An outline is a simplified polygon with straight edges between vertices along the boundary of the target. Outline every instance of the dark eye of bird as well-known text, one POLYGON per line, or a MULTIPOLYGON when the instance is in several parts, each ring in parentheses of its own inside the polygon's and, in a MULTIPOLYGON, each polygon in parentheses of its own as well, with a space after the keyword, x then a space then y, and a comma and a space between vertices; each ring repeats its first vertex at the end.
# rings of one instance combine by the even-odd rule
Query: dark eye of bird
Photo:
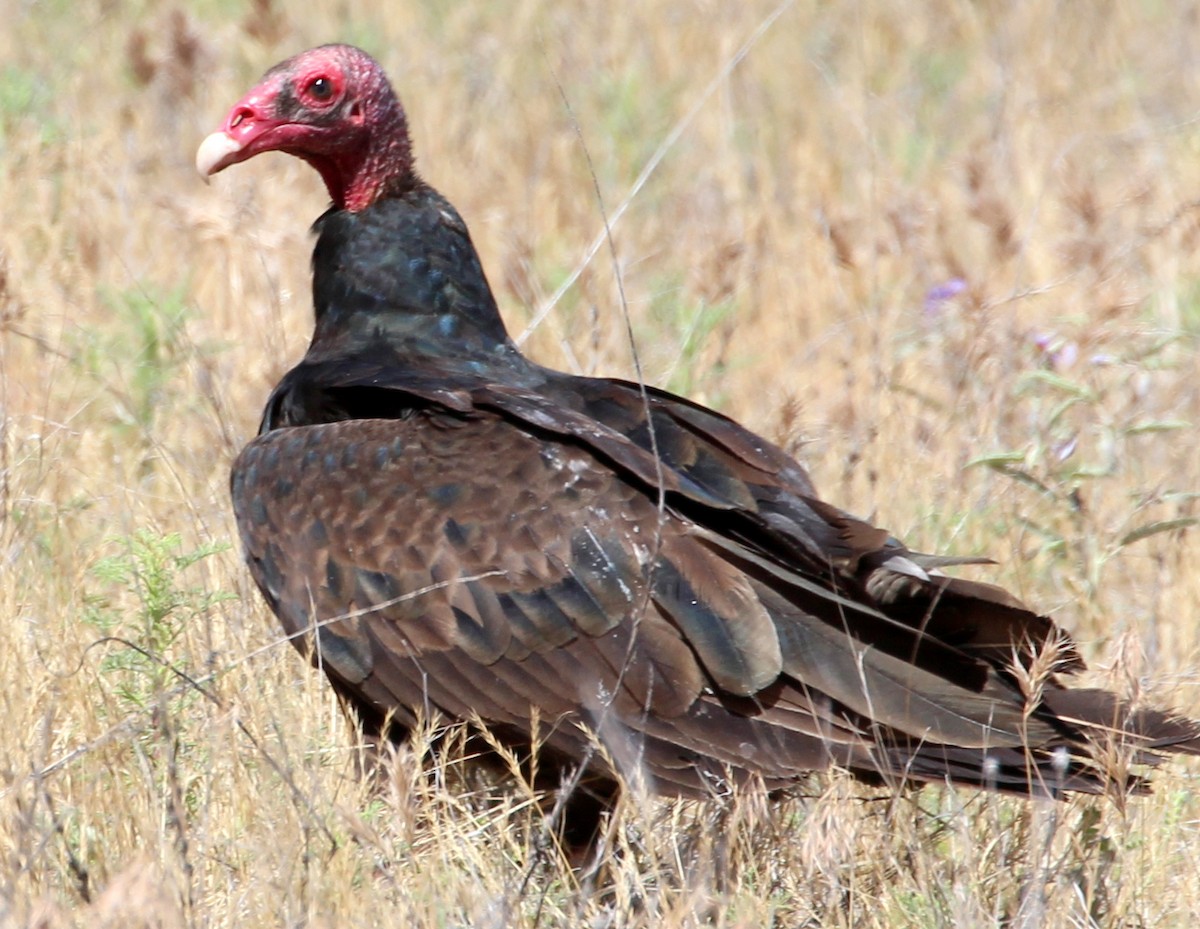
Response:
POLYGON ((327 101, 333 96, 333 86, 332 81, 325 77, 318 77, 309 83, 308 90, 313 97, 319 101, 327 101))

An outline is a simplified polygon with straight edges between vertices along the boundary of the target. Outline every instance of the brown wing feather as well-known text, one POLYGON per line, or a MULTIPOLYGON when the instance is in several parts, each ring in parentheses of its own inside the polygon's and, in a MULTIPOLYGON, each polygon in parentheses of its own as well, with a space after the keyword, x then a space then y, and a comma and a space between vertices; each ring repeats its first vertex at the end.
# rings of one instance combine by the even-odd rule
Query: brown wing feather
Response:
MULTIPOLYGON (((452 397, 454 410, 468 416, 474 410, 504 417, 525 432, 557 440, 556 445, 587 448, 594 456, 597 481, 616 475, 653 499, 661 485, 677 512, 764 557, 876 609, 855 616, 854 634, 906 658, 921 660, 913 643, 929 637, 988 664, 1009 663, 1015 658, 1028 665, 1050 645, 1057 649, 1059 672, 1081 669, 1084 664, 1067 636, 1050 619, 1037 615, 994 587, 942 576, 936 570, 948 560, 911 552, 886 532, 819 500, 803 470, 781 450, 726 418, 671 395, 612 380, 576 378, 539 368, 523 385, 479 381, 431 368, 418 375, 381 364, 339 365, 328 374, 333 390, 380 389, 380 385, 444 409, 452 397)), ((513 504, 519 512, 527 506, 522 489, 513 504)), ((318 370, 305 370, 306 378, 318 378, 318 370)), ((523 489, 519 474, 512 485, 523 489)))
MULTIPOLYGON (((398 420, 358 420, 269 432, 249 445, 234 468, 235 507, 253 574, 286 628, 346 693, 407 725, 427 711, 484 722, 528 737, 535 717, 547 727, 547 745, 574 758, 586 752, 588 728, 601 734, 618 763, 644 767, 661 790, 710 791, 729 774, 783 786, 802 772, 835 763, 875 776, 955 777, 1012 789, 1031 789, 1029 768, 1053 770, 1056 745, 1078 756, 1070 772, 1073 786, 1095 789, 1101 780, 1087 771, 1083 734, 1118 712, 1110 696, 1065 698, 1034 708, 992 657, 1032 628, 1023 644, 1046 638, 1040 619, 1004 597, 929 574, 885 535, 824 505, 792 507, 809 525, 805 532, 829 536, 830 566, 812 576, 765 553, 699 526, 673 507, 660 516, 652 495, 611 468, 588 447, 534 434, 497 415, 429 413, 398 420), (952 609, 967 600, 996 610, 1001 619, 975 625, 952 609), (951 617, 919 620, 904 605, 941 598, 951 617), (871 592, 881 571, 899 574, 910 588, 871 592)), ((1195 730, 1148 715, 1123 714, 1145 743, 1195 740, 1195 730)), ((677 435, 670 452, 676 464, 701 461, 677 435)), ((736 475, 722 445, 709 458, 736 475)))

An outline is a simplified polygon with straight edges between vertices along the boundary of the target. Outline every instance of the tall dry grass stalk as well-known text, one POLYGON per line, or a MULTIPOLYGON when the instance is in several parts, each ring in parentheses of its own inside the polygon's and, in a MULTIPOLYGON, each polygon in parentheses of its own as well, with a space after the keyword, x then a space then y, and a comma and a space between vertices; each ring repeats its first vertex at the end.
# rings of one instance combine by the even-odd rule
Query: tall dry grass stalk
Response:
POLYGON ((1200 842, 1194 765, 1167 765, 1148 799, 1071 801, 1053 808, 936 787, 894 798, 823 776, 786 802, 745 796, 721 805, 628 799, 615 816, 604 868, 576 873, 546 843, 525 792, 399 756, 387 778, 359 778, 354 740, 325 684, 284 643, 241 566, 225 490, 229 460, 252 432, 269 386, 304 350, 309 329, 308 226, 326 203, 316 175, 288 158, 258 159, 204 188, 190 168, 195 145, 268 64, 326 40, 358 41, 384 61, 409 106, 422 171, 467 217, 508 321, 537 359, 576 370, 629 376, 633 365, 614 285, 619 272, 647 378, 714 405, 798 450, 829 499, 887 525, 919 548, 990 554, 1002 564, 988 573, 1073 629, 1107 684, 1200 711, 1200 532, 1190 528, 1200 489, 1200 261, 1200 31, 1195 4, 1112 0, 1081 4, 794 2, 730 65, 777 7, 763 2, 390 3, 372 13, 332 2, 8 2, 0 32, 0 612, 4 619, 0 664, 0 919, 5 925, 58 926, 1193 926, 1200 920, 1200 842), (600 255, 579 269, 601 216, 578 135, 586 142, 608 212, 629 201, 613 231, 619 266, 600 255), (677 128, 655 171, 631 194, 636 177, 677 128), (550 307, 547 298, 577 271, 577 281, 550 307))

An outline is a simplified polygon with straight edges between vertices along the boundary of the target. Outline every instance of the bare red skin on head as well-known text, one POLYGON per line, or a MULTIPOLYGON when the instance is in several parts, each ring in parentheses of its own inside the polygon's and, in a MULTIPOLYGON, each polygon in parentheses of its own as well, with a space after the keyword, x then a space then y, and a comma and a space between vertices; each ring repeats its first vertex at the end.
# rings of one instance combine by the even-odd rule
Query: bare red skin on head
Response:
POLYGON ((267 151, 280 151, 304 159, 319 172, 336 207, 356 213, 391 191, 401 190, 416 182, 405 113, 382 69, 372 57, 352 46, 332 45, 308 50, 272 68, 231 110, 220 130, 240 147, 211 168, 210 174, 267 151))

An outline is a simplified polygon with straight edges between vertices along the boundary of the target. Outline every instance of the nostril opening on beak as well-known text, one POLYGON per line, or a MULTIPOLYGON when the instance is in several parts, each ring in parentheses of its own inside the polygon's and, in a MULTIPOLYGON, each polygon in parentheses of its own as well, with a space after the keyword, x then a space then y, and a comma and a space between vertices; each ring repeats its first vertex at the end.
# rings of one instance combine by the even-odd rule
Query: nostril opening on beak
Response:
POLYGON ((235 129, 244 121, 254 118, 254 112, 249 106, 244 106, 236 109, 232 115, 229 122, 229 129, 235 129))

